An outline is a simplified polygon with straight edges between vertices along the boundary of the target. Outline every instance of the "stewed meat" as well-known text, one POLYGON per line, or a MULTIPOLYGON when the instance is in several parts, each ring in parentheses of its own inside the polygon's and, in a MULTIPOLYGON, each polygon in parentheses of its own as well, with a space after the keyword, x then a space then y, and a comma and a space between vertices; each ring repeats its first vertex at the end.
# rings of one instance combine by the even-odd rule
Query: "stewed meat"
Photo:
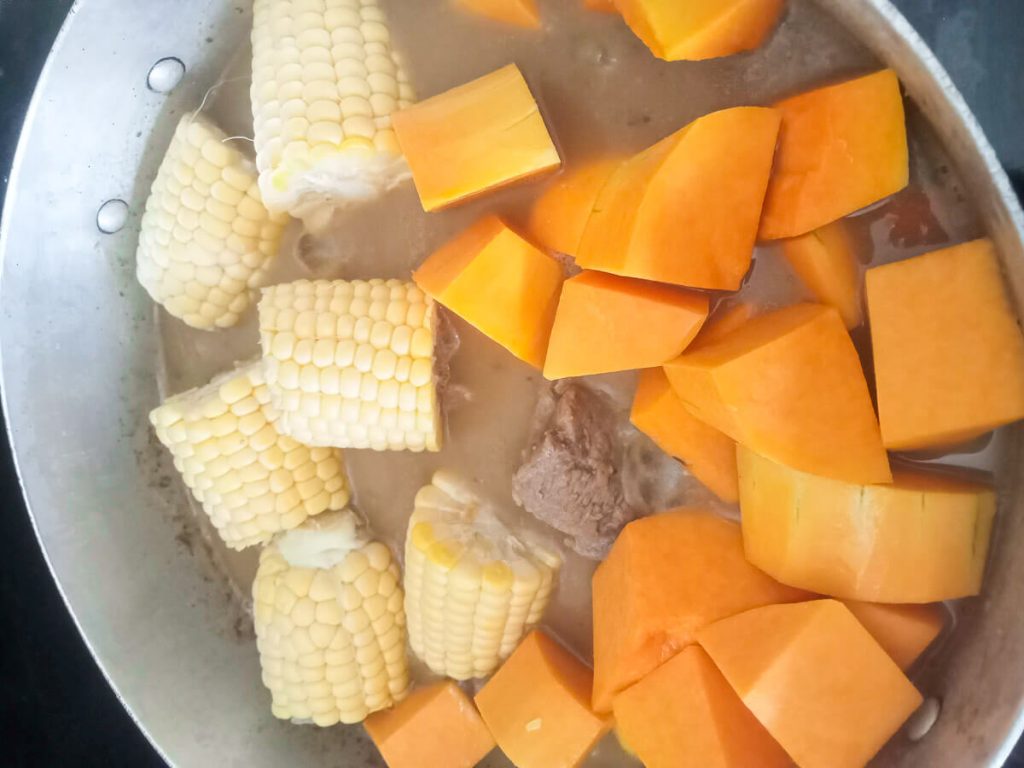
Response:
POLYGON ((515 474, 513 488, 518 501, 531 514, 569 537, 571 546, 583 556, 596 559, 604 557, 621 528, 638 515, 638 510, 626 500, 621 467, 623 448, 616 424, 616 415, 604 396, 575 381, 556 382, 541 398, 536 419, 535 436, 529 447, 524 461, 515 474))

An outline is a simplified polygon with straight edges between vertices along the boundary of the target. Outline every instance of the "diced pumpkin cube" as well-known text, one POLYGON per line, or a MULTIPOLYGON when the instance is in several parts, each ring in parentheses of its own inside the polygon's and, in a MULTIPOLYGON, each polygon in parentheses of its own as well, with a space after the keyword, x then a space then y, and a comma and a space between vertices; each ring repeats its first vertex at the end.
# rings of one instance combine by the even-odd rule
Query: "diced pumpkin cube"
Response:
POLYGON ((908 669, 939 635, 946 624, 946 611, 940 604, 916 605, 895 605, 847 600, 843 602, 846 606, 902 670, 908 669))
POLYGON ((590 271, 585 271, 565 281, 556 312, 544 367, 545 378, 553 379, 630 370, 658 366, 679 355, 696 336, 708 313, 707 296, 675 287, 590 271))
POLYGON ((364 725, 389 768, 420 768, 425 765, 434 768, 472 768, 494 748, 495 742, 471 701, 454 682, 448 680, 415 690, 403 701, 391 709, 378 712, 367 718, 364 725))
POLYGON ((909 178, 909 161, 903 103, 897 75, 889 69, 862 77, 794 96, 775 104, 783 114, 778 153, 764 206, 760 235, 763 239, 794 237, 812 231, 894 194, 907 185, 909 178))
POLYGON ((888 482, 891 478, 887 455, 882 445, 878 425, 859 357, 836 309, 815 304, 800 304, 756 317, 712 344, 701 343, 664 367, 676 392, 692 414, 754 451, 798 469, 852 482, 888 482))
POLYGON ((523 233, 534 242, 550 250, 575 257, 586 225, 599 193, 615 169, 624 161, 617 155, 597 158, 570 168, 555 178, 532 206, 523 233))
POLYGON ((408 161, 424 210, 434 211, 558 167, 561 161, 538 107, 518 67, 511 64, 483 77, 392 114, 392 123, 403 152, 408 161))
POLYGON ((804 599, 807 594, 781 585, 748 563, 744 556, 739 525, 702 510, 680 509, 633 521, 622 530, 607 559, 595 571, 592 582, 594 637, 594 677, 593 706, 597 712, 609 712, 614 695, 641 679, 684 648, 694 642, 695 632, 712 621, 762 605, 804 599))
POLYGON ((890 450, 917 450, 953 445, 1024 417, 1024 340, 1006 293, 993 243, 985 238, 867 271, 867 292, 881 429, 884 443, 890 450))
POLYGON ((624 746, 641 760, 646 768, 751 768, 783 768, 792 764, 788 756, 741 701, 703 649, 696 645, 690 645, 641 680, 615 697, 613 706, 617 735, 624 746))
POLYGON ((757 48, 777 25, 785 0, 653 0, 618 0, 618 7, 629 26, 657 57, 670 61, 708 59, 726 56, 757 48))
POLYGON ((758 608, 715 623, 698 632, 699 642, 749 709, 801 768, 863 768, 922 702, 920 694, 892 660, 843 604, 830 599, 758 608))
POLYGON ((697 120, 620 165, 602 188, 581 240, 577 262, 582 267, 632 277, 708 289, 737 290, 748 270, 779 128, 779 113, 769 108, 739 107, 713 113, 697 120))
POLYGON ((738 501, 738 486, 736 466, 736 446, 734 441, 723 433, 697 419, 683 405, 673 390, 662 368, 651 368, 641 372, 631 410, 631 421, 635 427, 647 435, 665 452, 685 463, 694 476, 720 498, 731 503, 738 501))
POLYGON ((697 345, 712 344, 725 337, 745 323, 757 314, 757 307, 747 302, 742 302, 733 305, 715 309, 713 313, 701 330, 691 349, 696 349, 697 345))
POLYGON ((836 307, 848 329, 853 329, 863 322, 861 279, 861 271, 854 244, 845 223, 840 220, 805 235, 782 241, 782 252, 785 259, 801 281, 819 302, 836 307))
POLYGON ((456 0, 457 5, 466 10, 497 22, 529 29, 538 29, 541 25, 540 15, 535 0, 456 0))
POLYGON ((974 595, 980 591, 995 509, 995 492, 985 485, 933 472, 896 468, 891 485, 862 485, 833 480, 788 468, 742 447, 737 451, 744 546, 749 561, 782 582, 814 592, 846 599, 892 603, 926 603, 974 595))
POLYGON ((413 273, 414 280, 423 291, 521 359, 538 368, 543 366, 549 336, 563 280, 563 272, 557 262, 521 237, 495 216, 482 219, 436 251, 413 273))
POLYGON ((483 718, 501 749, 518 768, 550 768, 555 765, 569 768, 580 765, 603 735, 610 729, 610 721, 592 712, 589 702, 592 679, 591 670, 562 646, 540 631, 532 631, 477 695, 475 700, 483 718))
POLYGON ((583 0, 583 6, 589 10, 601 12, 618 14, 618 11, 613 0, 583 0))

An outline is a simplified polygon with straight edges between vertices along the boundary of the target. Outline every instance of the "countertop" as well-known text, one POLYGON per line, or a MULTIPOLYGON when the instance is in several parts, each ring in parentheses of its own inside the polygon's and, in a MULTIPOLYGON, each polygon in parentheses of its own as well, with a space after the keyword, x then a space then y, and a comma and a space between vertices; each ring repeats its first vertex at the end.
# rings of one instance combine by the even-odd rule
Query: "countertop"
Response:
MULTIPOLYGON (((158 766, 162 763, 122 707, 91 658, 61 600, 44 561, 23 506, 7 443, 0 433, 0 624, 0 742, 5 766, 158 766)), ((1021 84, 1024 61, 1024 0, 894 0, 940 57, 986 130, 1020 194, 1024 188, 1024 88, 1021 84)), ((72 0, 0 0, 0 201, 6 184, 10 161, 33 83, 72 0)), ((1014 766, 1024 766, 1024 755, 1011 761, 1014 766)), ((173 0, 145 0, 166 3, 171 11, 173 0)))

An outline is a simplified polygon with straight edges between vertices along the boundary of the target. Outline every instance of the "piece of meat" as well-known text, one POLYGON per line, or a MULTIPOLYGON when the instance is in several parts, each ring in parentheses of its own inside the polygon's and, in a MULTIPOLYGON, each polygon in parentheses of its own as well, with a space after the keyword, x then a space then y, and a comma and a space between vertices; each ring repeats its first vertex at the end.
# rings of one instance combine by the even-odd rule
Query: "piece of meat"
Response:
POLYGON ((621 469, 623 447, 617 425, 617 415, 604 396, 575 381, 556 382, 540 399, 535 424, 535 436, 528 449, 525 459, 513 478, 513 490, 518 502, 535 517, 570 537, 570 544, 580 555, 597 560, 604 557, 621 528, 639 515, 639 511, 626 500, 621 469))

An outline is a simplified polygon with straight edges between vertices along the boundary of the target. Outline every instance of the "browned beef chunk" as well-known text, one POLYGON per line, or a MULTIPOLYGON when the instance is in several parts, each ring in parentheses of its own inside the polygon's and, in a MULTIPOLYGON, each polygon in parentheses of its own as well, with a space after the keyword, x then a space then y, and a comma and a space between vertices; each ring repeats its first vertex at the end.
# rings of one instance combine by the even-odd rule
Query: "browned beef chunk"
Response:
POLYGON ((621 467, 624 452, 616 413, 604 396, 577 382, 569 380, 553 384, 539 402, 534 438, 523 463, 514 476, 513 486, 516 497, 526 510, 542 521, 568 536, 574 549, 584 556, 596 559, 604 557, 621 528, 638 515, 638 510, 626 500, 621 467))

